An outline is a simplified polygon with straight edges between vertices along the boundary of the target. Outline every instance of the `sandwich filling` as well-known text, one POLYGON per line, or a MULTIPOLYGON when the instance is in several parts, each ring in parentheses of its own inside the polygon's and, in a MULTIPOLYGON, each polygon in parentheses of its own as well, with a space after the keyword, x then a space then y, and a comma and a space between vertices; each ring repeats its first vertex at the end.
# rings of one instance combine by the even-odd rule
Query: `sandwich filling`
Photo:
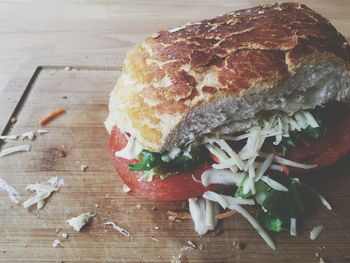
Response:
MULTIPOLYGON (((276 247, 266 231, 279 232, 289 230, 292 236, 297 234, 297 219, 303 216, 305 209, 303 203, 303 187, 298 179, 282 175, 289 174, 289 170, 298 171, 316 168, 317 164, 296 162, 294 158, 288 159, 293 150, 318 140, 327 135, 329 118, 338 117, 335 113, 343 111, 342 105, 330 105, 324 108, 306 111, 300 111, 291 116, 281 112, 276 112, 269 114, 261 114, 251 127, 239 133, 222 135, 209 134, 182 147, 175 147, 168 151, 163 153, 147 151, 133 136, 128 136, 128 142, 124 148, 114 153, 116 157, 132 160, 137 159, 137 163, 128 165, 130 171, 143 171, 143 176, 139 179, 151 183, 157 175, 164 181, 170 176, 174 176, 182 171, 190 171, 201 163, 210 161, 211 169, 204 171, 201 176, 201 180, 192 179, 205 187, 212 185, 222 185, 230 188, 217 191, 206 191, 201 198, 189 198, 189 208, 195 224, 196 231, 201 235, 215 228, 216 224, 215 216, 220 205, 223 209, 231 209, 243 215, 253 226, 270 247, 276 247), (255 220, 241 205, 252 205, 257 204, 261 207, 255 220), (227 190, 230 194, 226 195, 227 190)), ((330 204, 319 194, 315 190, 311 189, 328 209, 332 209, 330 204)))

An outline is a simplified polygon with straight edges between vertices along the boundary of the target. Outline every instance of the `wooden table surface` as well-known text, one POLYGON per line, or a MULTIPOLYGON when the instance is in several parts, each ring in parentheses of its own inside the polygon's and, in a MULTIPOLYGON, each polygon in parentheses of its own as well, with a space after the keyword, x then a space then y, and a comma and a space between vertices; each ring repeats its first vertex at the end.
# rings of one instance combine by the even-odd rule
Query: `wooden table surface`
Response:
MULTIPOLYGON (((249 7, 270 1, 222 0, 173 0, 169 1, 159 0, 88 0, 84 1, 54 0, 16 0, 6 1, 2 0, 0 6, 0 93, 19 66, 30 57, 51 54, 71 53, 92 55, 97 54, 108 54, 113 56, 120 47, 131 47, 134 43, 138 42, 151 33, 167 27, 173 27, 188 21, 211 17, 235 9, 249 7)), ((350 36, 350 0, 310 0, 308 1, 301 1, 327 17, 345 36, 350 36)))
MULTIPOLYGON (((44 67, 27 98, 13 132, 20 132, 35 129, 37 122, 31 116, 38 116, 43 111, 48 112, 51 108, 60 104, 56 99, 71 91, 65 103, 70 112, 60 121, 50 127, 50 134, 33 142, 35 149, 28 154, 29 159, 14 156, 0 163, 0 177, 6 178, 24 194, 24 188, 28 183, 45 180, 48 176, 58 175, 64 177, 70 186, 53 196, 37 220, 34 208, 31 213, 9 204, 8 196, 1 191, 0 206, 0 226, 2 238, 0 244, 0 262, 50 262, 63 260, 81 262, 132 262, 168 262, 171 255, 175 255, 187 239, 205 243, 206 249, 194 252, 195 262, 205 262, 208 258, 213 259, 213 252, 222 251, 216 262, 226 262, 231 257, 231 262, 251 262, 255 260, 262 262, 282 262, 303 262, 303 258, 312 263, 317 244, 324 240, 332 240, 327 248, 331 258, 343 262, 344 256, 350 254, 349 225, 343 220, 349 217, 347 188, 348 180, 345 173, 348 163, 345 159, 334 172, 339 175, 330 186, 324 176, 318 184, 319 188, 329 194, 332 201, 338 200, 337 218, 321 209, 308 221, 306 229, 321 221, 326 223, 328 229, 317 243, 310 243, 307 230, 298 239, 290 239, 287 234, 278 237, 279 251, 275 252, 269 251, 243 219, 236 218, 233 225, 223 224, 225 231, 220 237, 210 236, 199 239, 193 231, 190 223, 173 226, 169 224, 163 211, 168 210, 168 205, 159 204, 157 213, 150 210, 155 203, 121 193, 121 183, 116 178, 105 151, 107 138, 102 122, 106 114, 106 106, 109 90, 118 75, 113 71, 100 71, 101 67, 94 68, 95 72, 66 72, 63 67, 53 68, 44 67), (81 234, 73 233, 61 250, 52 249, 50 242, 56 237, 55 228, 64 226, 64 220, 84 209, 96 210, 99 214, 90 228, 81 234), (102 222, 111 218, 116 219, 134 233, 136 242, 132 244, 114 233, 100 230, 102 222), (54 163, 55 150, 61 147, 62 141, 54 141, 64 134, 70 157, 54 163), (232 240, 238 236, 249 239, 249 245, 243 253, 233 251, 232 240), (82 175, 78 169, 83 161, 89 163, 89 172, 82 175), (51 103, 42 103, 41 94, 50 97, 51 103), (98 86, 104 90, 94 97, 94 89, 98 86), (157 235, 161 242, 149 241, 153 235, 157 235), (153 229, 155 222, 162 228, 158 232, 153 229), (95 127, 97 132, 92 134, 86 127, 95 127), (86 114, 85 108, 92 110, 81 119, 81 112, 86 114), (144 204, 141 210, 134 206, 138 203, 144 204), (91 195, 95 199, 81 198, 85 195, 91 195), (64 204, 70 204, 70 211, 66 211, 64 204), (170 232, 174 238, 165 242, 170 232), (340 191, 331 192, 331 185, 340 191), (95 163, 96 157, 101 158, 101 163, 95 163), (90 93, 78 93, 88 88, 90 93), (124 211, 132 211, 132 215, 126 215, 124 211), (131 253, 132 258, 126 259, 126 254, 131 253), (84 191, 83 184, 90 191, 84 191), (337 247, 341 239, 341 248, 337 247)), ((159 1, 144 0, 130 1, 65 1, 61 0, 19 1, 0 1, 0 94, 10 79, 24 77, 16 70, 26 61, 36 62, 38 57, 45 60, 45 65, 55 65, 60 59, 76 65, 77 58, 92 67, 102 61, 104 65, 119 67, 125 51, 148 35, 163 28, 169 28, 191 21, 214 16, 233 10, 257 5, 266 1, 201 0, 159 1)), ((346 37, 350 38, 350 0, 333 1, 317 0, 303 2, 327 17, 346 37)), ((5 103, 0 103, 0 123, 2 116, 5 103)), ((16 81, 8 87, 20 88, 16 81)), ((3 102, 11 101, 0 97, 3 102)))

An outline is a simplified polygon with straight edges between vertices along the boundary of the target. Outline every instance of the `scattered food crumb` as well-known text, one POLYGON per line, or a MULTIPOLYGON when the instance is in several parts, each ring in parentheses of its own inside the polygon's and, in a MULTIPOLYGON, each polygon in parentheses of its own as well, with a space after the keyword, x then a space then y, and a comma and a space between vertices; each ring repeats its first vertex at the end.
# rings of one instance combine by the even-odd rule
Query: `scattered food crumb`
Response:
POLYGON ((68 220, 66 220, 66 223, 74 229, 74 230, 79 232, 92 218, 96 216, 97 215, 90 212, 86 212, 88 213, 84 213, 76 217, 74 217, 68 220))
POLYGON ((158 210, 157 209, 157 207, 156 206, 152 206, 151 210, 154 211, 158 210))
POLYGON ((233 242, 234 249, 237 250, 244 250, 246 246, 246 244, 240 241, 237 241, 237 240, 233 242))
POLYGON ((105 197, 108 198, 109 198, 109 194, 106 194, 105 197))
POLYGON ((99 204, 95 204, 95 206, 94 204, 95 208, 99 208, 99 204))
POLYGON ((187 240, 187 244, 195 249, 197 247, 195 243, 194 242, 189 240, 188 242, 187 240))
POLYGON ((310 232, 310 239, 313 240, 317 239, 318 237, 322 232, 325 228, 323 225, 319 225, 314 227, 313 228, 310 232))
POLYGON ((159 239, 152 237, 147 237, 151 240, 157 242, 159 242, 159 239))
POLYGON ((109 222, 105 222, 104 225, 110 225, 118 232, 122 234, 127 237, 130 237, 131 236, 130 232, 123 228, 117 225, 114 222, 110 221, 109 222))
POLYGON ((17 122, 17 118, 16 117, 12 117, 10 120, 10 121, 12 124, 17 122))
POLYGON ((56 248, 60 247, 61 242, 57 239, 55 239, 52 244, 53 247, 56 248))
POLYGON ((66 71, 71 71, 72 69, 72 67, 68 66, 63 69, 66 71))
POLYGON ((18 136, 19 135, 2 135, 1 137, 0 135, 0 139, 5 141, 12 140, 17 140, 18 136))
POLYGON ((65 151, 63 150, 59 150, 59 152, 58 153, 60 158, 65 158, 67 155, 65 151))
POLYGON ((83 172, 87 171, 88 167, 87 165, 81 165, 80 170, 83 172))
POLYGON ((131 191, 131 189, 125 184, 124 183, 122 188, 123 192, 127 193, 131 191))
POLYGON ((38 183, 34 184, 30 184, 26 186, 25 190, 35 192, 35 195, 31 197, 26 201, 23 203, 23 207, 26 208, 30 207, 35 204, 37 204, 37 209, 40 209, 44 207, 45 203, 45 199, 49 197, 53 192, 58 191, 58 188, 55 187, 51 185, 45 184, 38 183))
POLYGON ((55 230, 57 234, 58 233, 62 231, 60 230, 62 229, 58 228, 55 230))
POLYGON ((47 182, 49 184, 50 184, 55 187, 58 188, 65 185, 64 179, 61 178, 57 176, 53 176, 55 177, 51 177, 47 182))
POLYGON ((30 132, 23 133, 21 136, 21 140, 25 140, 27 139, 31 141, 35 139, 35 135, 33 131, 28 131, 30 132))
POLYGON ((65 239, 67 239, 69 235, 67 232, 61 231, 63 232, 60 232, 59 236, 60 236, 65 239))
POLYGON ((20 193, 11 185, 5 180, 2 178, 0 178, 0 189, 5 190, 8 194, 9 198, 14 202, 18 204, 20 202, 21 196, 20 198, 20 193))
POLYGON ((154 228, 155 230, 159 230, 161 228, 159 226, 155 226, 154 228))
POLYGON ((189 261, 188 259, 185 255, 181 254, 177 255, 179 256, 173 256, 171 262, 172 263, 189 263, 189 261))
POLYGON ((30 150, 31 146, 29 145, 18 145, 20 146, 15 146, 10 148, 4 149, 1 151, 0 152, 0 157, 2 157, 15 153, 19 152, 24 151, 28 152, 30 150))
POLYGON ((54 119, 60 115, 65 112, 65 109, 61 108, 59 108, 55 110, 50 113, 42 119, 39 122, 40 125, 43 126, 50 122, 50 121, 54 119))
POLYGON ((142 205, 141 204, 137 204, 136 207, 137 209, 141 209, 142 207, 142 205))
POLYGON ((191 219, 191 216, 189 212, 187 211, 169 211, 167 212, 168 216, 168 220, 171 221, 176 221, 178 219, 182 220, 185 219, 191 219))
POLYGON ((40 136, 41 135, 49 132, 48 130, 42 129, 38 129, 37 132, 40 136))

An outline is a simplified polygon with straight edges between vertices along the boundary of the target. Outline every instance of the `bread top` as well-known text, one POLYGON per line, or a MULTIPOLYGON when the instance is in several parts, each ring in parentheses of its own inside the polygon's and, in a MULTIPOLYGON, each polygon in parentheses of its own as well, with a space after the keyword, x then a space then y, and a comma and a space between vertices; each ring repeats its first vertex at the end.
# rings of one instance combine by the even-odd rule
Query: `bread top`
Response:
POLYGON ((320 60, 329 61, 336 61, 344 67, 345 72, 349 73, 349 45, 344 37, 332 26, 328 20, 304 5, 296 3, 276 3, 232 12, 215 18, 186 24, 180 27, 161 31, 151 36, 136 46, 127 54, 122 73, 110 98, 110 114, 106 122, 108 131, 116 124, 122 131, 130 133, 150 151, 164 151, 177 144, 170 139, 174 130, 180 129, 184 119, 188 118, 190 112, 203 105, 227 98, 238 98, 260 90, 270 89, 277 86, 286 79, 291 78, 303 65, 315 63, 320 60))

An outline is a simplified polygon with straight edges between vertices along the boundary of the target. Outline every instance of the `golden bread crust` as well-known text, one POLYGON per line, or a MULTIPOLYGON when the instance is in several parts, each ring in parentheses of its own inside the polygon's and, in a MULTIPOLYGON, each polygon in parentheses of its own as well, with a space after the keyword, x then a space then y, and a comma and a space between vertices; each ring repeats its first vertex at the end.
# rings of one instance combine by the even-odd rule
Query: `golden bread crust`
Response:
POLYGON ((160 31, 134 47, 127 55, 121 77, 111 95, 110 106, 113 121, 121 130, 134 134, 145 147, 154 151, 160 151, 166 148, 167 137, 172 131, 191 110, 211 101, 229 97, 236 98, 257 90, 273 88, 285 79, 293 75, 300 66, 313 60, 328 59, 341 60, 345 67, 349 67, 349 46, 344 37, 323 17, 304 5, 295 3, 276 4, 261 6, 229 13, 215 18, 187 24, 178 28, 160 31))

